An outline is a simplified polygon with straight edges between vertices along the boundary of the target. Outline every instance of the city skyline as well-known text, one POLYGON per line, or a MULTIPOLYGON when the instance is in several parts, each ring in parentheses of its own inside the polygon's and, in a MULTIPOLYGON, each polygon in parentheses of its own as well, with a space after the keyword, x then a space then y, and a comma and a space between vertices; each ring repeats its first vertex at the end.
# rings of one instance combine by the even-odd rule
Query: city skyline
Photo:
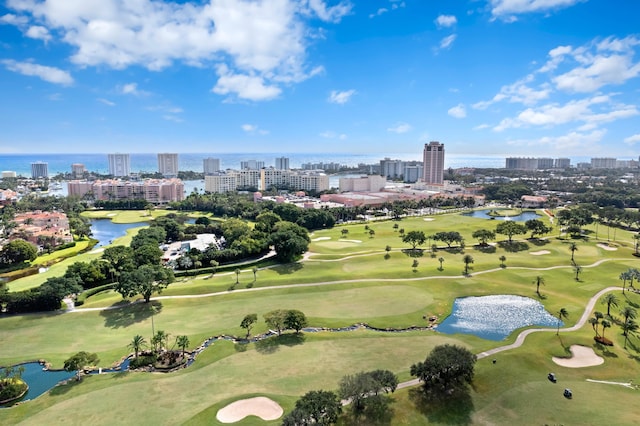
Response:
POLYGON ((639 37, 634 17, 640 6, 633 3, 619 9, 602 0, 477 0, 441 2, 402 0, 295 0, 171 2, 143 0, 132 5, 119 0, 93 2, 0 0, 0 83, 3 132, 0 136, 0 153, 103 152, 260 152, 416 153, 432 139, 447 145, 447 151, 465 155, 556 157, 638 157, 640 138, 637 98, 640 88, 639 37))

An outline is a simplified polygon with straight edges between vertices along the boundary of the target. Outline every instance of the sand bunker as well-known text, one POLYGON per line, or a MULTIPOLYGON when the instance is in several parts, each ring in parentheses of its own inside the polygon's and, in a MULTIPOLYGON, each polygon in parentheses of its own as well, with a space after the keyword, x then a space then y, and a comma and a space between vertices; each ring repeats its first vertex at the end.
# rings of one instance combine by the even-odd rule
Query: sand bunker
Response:
POLYGON ((425 218, 422 220, 427 221, 432 221, 436 219, 432 218, 425 218))
POLYGON ((255 397, 236 401, 224 407, 218 411, 216 416, 217 420, 223 423, 234 423, 239 421, 250 415, 257 416, 266 421, 275 420, 281 417, 283 413, 283 409, 277 402, 265 397, 255 397))
POLYGON ((340 241, 344 242, 361 243, 363 242, 360 240, 351 240, 341 239, 340 241))
POLYGON ((599 365, 604 363, 604 359, 596 354, 592 348, 578 345, 573 345, 569 348, 573 356, 570 358, 566 358, 552 357, 553 362, 564 367, 575 368, 579 368, 599 365))
POLYGON ((550 254, 550 251, 546 250, 540 250, 542 251, 530 252, 529 254, 536 256, 550 254))
POLYGON ((111 217, 116 216, 116 213, 110 213, 105 216, 111 217))
POLYGON ((330 237, 319 237, 311 240, 315 242, 318 241, 329 240, 332 238, 330 237))
POLYGON ((600 244, 596 244, 596 246, 603 249, 607 251, 614 251, 619 250, 615 247, 611 247, 605 244, 599 243, 600 244))

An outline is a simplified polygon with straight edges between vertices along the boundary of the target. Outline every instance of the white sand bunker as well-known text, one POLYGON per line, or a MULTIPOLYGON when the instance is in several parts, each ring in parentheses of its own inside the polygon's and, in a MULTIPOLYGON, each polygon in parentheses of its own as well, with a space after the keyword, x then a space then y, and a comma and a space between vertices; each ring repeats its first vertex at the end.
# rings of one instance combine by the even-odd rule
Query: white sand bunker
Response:
POLYGON ((339 241, 346 242, 359 243, 363 243, 362 242, 361 240, 347 240, 343 239, 339 241))
POLYGON ((223 423, 234 423, 239 421, 250 415, 254 415, 266 421, 275 420, 281 417, 283 413, 283 409, 277 402, 265 397, 255 397, 236 401, 224 407, 218 411, 216 416, 217 420, 223 423))
POLYGON ((550 254, 550 251, 546 250, 540 250, 542 251, 530 252, 529 254, 536 256, 544 255, 549 254, 550 254))
POLYGON ((320 237, 312 239, 313 242, 318 241, 329 240, 332 238, 330 237, 320 237))
POLYGON ((116 213, 110 213, 105 216, 111 217, 116 216, 116 213))
POLYGON ((563 367, 578 368, 594 366, 599 365, 604 363, 604 358, 597 355, 591 347, 577 345, 573 345, 569 348, 572 354, 572 358, 566 358, 552 357, 553 362, 563 367))
POLYGON ((425 218, 422 220, 427 221, 432 221, 436 219, 432 218, 425 218))
POLYGON ((611 247, 605 244, 600 243, 596 245, 596 246, 603 249, 607 251, 614 251, 619 250, 615 247, 611 247))

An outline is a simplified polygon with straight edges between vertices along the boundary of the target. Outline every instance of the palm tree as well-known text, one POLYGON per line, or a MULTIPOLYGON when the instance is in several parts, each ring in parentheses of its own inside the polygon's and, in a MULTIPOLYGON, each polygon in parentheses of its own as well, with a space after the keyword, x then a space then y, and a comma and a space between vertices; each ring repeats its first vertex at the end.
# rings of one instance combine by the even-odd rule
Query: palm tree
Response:
POLYGON ((625 271, 621 273, 620 272, 619 279, 622 280, 623 280, 623 288, 622 293, 624 294, 625 287, 626 285, 626 281, 630 279, 631 278, 630 275, 629 271, 625 271))
POLYGON ((181 348, 182 352, 182 356, 184 357, 185 352, 185 348, 190 345, 188 344, 190 343, 188 337, 185 335, 179 335, 181 336, 177 336, 176 341, 177 346, 181 348))
POLYGON ((575 264, 574 258, 574 254, 578 249, 578 247, 576 243, 575 242, 571 242, 569 245, 569 248, 571 252, 571 262, 575 264))
POLYGON ((630 319, 636 319, 637 315, 637 311, 633 308, 627 305, 619 313, 623 316, 624 320, 623 322, 627 322, 630 319))
POLYGON ((255 282, 257 278, 256 277, 256 276, 258 269, 255 265, 252 269, 252 270, 254 277, 254 282, 255 282))
POLYGON ((597 338, 598 336, 598 334, 597 327, 599 323, 598 319, 594 317, 590 318, 589 319, 589 323, 591 324, 594 331, 596 335, 597 338))
POLYGON ((143 336, 139 335, 135 335, 132 340, 129 344, 128 347, 130 347, 134 352, 136 360, 138 357, 139 352, 142 347, 146 345, 146 342, 143 336))
POLYGON ((446 260, 442 257, 439 257, 438 260, 440 264, 439 270, 442 271, 443 269, 443 262, 446 260))
POLYGON ((164 347, 166 348, 168 345, 168 340, 169 334, 162 330, 158 330, 154 336, 152 338, 152 343, 154 347, 154 350, 158 351, 164 347))
POLYGON ((543 277, 541 276, 536 276, 535 281, 534 279, 533 283, 536 284, 536 292, 539 297, 541 296, 539 290, 540 285, 545 285, 545 281, 543 277))
POLYGON ((601 299, 601 304, 606 304, 607 306, 607 316, 610 317, 610 308, 611 306, 618 307, 618 300, 616 296, 612 293, 610 293, 606 295, 601 299))
POLYGON ((416 259, 414 259, 412 265, 413 270, 414 268, 414 273, 415 271, 418 267, 419 265, 419 261, 416 259))
POLYGON ((608 320, 604 319, 601 321, 602 331, 602 335, 601 337, 604 342, 605 337, 604 336, 604 330, 607 328, 611 327, 611 323, 608 320))
POLYGON ((234 272, 235 272, 236 276, 236 284, 240 283, 239 282, 239 276, 241 272, 242 271, 238 268, 236 268, 234 272))
POLYGON ((559 330, 560 324, 564 318, 565 319, 568 318, 569 314, 567 310, 564 308, 562 308, 558 311, 557 316, 558 320, 557 325, 557 333, 555 334, 559 335, 559 330))
POLYGON ((468 275, 469 268, 470 269, 472 269, 469 265, 475 262, 472 256, 468 254, 467 254, 463 257, 463 261, 465 265, 464 275, 468 275))
POLYGON ((503 268, 505 267, 505 263, 503 262, 505 262, 507 258, 503 255, 499 257, 500 262, 501 262, 500 266, 503 268))
POLYGON ((625 336, 624 345, 624 349, 626 349, 626 345, 628 340, 628 337, 629 333, 634 333, 639 329, 638 324, 634 321, 630 319, 629 319, 622 324, 623 334, 625 336))
POLYGON ((580 265, 575 265, 574 268, 575 276, 575 280, 578 281, 579 281, 579 275, 582 271, 582 267, 578 266, 580 265))

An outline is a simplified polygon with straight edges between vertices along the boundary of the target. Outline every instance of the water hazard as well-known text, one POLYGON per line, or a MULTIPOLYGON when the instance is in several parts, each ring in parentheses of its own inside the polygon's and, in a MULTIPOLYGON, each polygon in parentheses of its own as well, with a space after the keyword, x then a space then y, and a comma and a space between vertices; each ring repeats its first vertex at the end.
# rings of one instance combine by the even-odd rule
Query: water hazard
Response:
POLYGON ((477 218, 487 219, 504 220, 511 220, 515 221, 524 222, 528 220, 540 218, 540 215, 532 211, 524 211, 518 215, 510 216, 493 216, 489 215, 490 210, 486 209, 484 210, 476 210, 472 212, 467 213, 463 213, 463 215, 472 217, 477 218))
MULTIPOLYGON (((493 295, 489 296, 459 298, 454 301, 452 314, 448 317, 437 327, 437 331, 447 334, 463 333, 475 335, 482 338, 496 341, 503 340, 511 334, 514 330, 531 325, 546 326, 558 326, 558 319, 545 310, 544 306, 536 300, 526 297, 511 295, 493 295)), ((564 325, 560 321, 560 326, 564 325)))

